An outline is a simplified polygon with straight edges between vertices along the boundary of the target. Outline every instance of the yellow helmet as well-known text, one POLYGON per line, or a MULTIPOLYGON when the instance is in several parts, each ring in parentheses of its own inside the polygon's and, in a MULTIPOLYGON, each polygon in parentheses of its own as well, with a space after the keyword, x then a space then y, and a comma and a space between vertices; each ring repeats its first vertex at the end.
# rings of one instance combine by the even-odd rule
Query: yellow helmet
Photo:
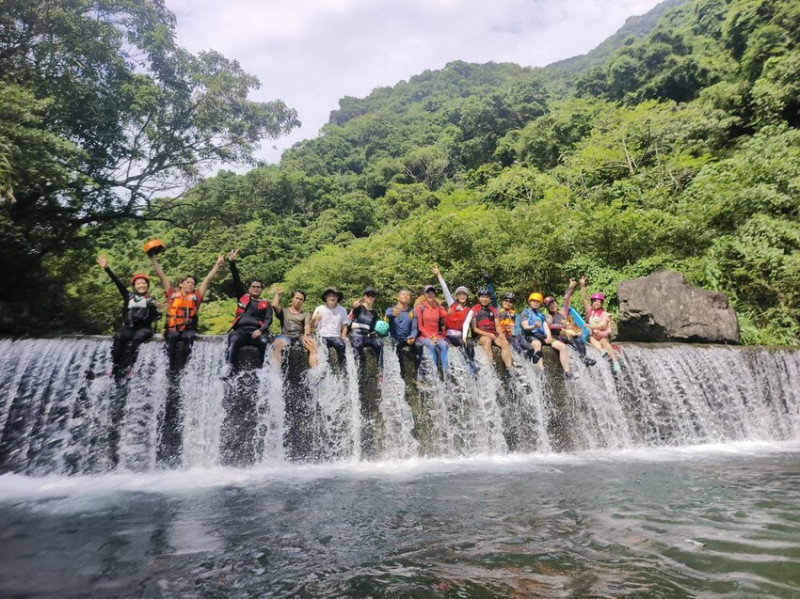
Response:
POLYGON ((543 301, 543 297, 541 293, 537 292, 533 292, 529 295, 528 300, 529 302, 533 300, 535 300, 541 302, 543 301))

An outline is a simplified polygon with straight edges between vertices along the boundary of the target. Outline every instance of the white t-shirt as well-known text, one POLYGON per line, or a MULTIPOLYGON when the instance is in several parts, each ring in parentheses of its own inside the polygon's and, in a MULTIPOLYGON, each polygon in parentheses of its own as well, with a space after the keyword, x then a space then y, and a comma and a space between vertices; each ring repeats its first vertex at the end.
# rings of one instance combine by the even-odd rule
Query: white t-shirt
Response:
POLYGON ((321 317, 316 327, 321 337, 340 337, 342 328, 348 321, 348 314, 345 308, 339 305, 332 309, 328 308, 328 306, 323 304, 315 308, 312 318, 321 317))

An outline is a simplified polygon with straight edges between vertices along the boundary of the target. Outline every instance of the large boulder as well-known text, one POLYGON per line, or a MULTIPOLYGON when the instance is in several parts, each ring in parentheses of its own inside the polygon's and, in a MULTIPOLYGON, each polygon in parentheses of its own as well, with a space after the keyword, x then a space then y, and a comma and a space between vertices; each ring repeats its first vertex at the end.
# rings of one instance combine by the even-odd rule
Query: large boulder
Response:
POLYGON ((739 327, 735 311, 728 307, 727 297, 721 293, 690 286, 681 272, 664 271, 622 282, 618 285, 617 296, 619 304, 618 340, 656 342, 669 341, 737 344, 739 340, 739 327))

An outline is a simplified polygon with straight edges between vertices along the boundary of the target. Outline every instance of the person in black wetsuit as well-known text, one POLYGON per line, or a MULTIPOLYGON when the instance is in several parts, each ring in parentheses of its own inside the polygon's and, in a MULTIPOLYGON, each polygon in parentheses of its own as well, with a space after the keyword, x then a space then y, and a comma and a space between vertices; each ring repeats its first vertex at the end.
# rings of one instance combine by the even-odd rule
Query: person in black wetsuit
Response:
POLYGON ((379 364, 382 365, 382 352, 383 346, 374 330, 379 317, 378 313, 373 307, 377 292, 371 285, 365 289, 361 300, 356 300, 349 315, 350 325, 349 333, 351 345, 359 358, 363 358, 364 347, 370 347, 374 352, 379 364))
POLYGON ((134 274, 130 281, 134 291, 129 290, 109 267, 107 257, 103 254, 99 254, 97 262, 113 281, 123 298, 123 326, 114 335, 112 345, 112 373, 122 374, 118 371, 123 367, 122 360, 127 343, 132 342, 134 362, 140 345, 153 337, 152 325, 160 316, 153 298, 148 294, 150 282, 146 274, 140 273, 134 274))
POLYGON ((273 309, 269 301, 262 298, 263 284, 261 280, 254 278, 249 281, 247 291, 243 285, 236 264, 238 250, 232 250, 228 255, 236 296, 238 300, 235 318, 232 325, 228 343, 228 360, 232 368, 236 368, 238 351, 242 347, 250 345, 259 349, 260 363, 263 363, 266 348, 271 340, 269 331, 273 318, 273 309))

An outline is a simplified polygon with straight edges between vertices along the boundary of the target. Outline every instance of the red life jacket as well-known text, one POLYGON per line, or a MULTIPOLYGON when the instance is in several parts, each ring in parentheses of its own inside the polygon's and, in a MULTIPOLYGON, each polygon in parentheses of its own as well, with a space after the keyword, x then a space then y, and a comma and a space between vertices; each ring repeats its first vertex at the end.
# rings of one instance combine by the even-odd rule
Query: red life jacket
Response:
MULTIPOLYGON (((263 298, 258 300, 257 311, 256 317, 258 320, 260 326, 263 327, 268 317, 271 319, 270 310, 272 309, 269 301, 263 298)), ((248 293, 239 298, 233 322, 231 328, 235 327, 244 314, 252 298, 248 293)))
POLYGON ((491 304, 485 307, 480 304, 476 304, 472 309, 474 316, 473 318, 477 328, 485 332, 496 334, 495 319, 500 317, 499 316, 497 309, 493 306, 491 304))
POLYGON ((202 299, 199 293, 195 291, 189 294, 185 295, 180 291, 174 291, 169 297, 168 315, 166 326, 168 330, 173 328, 179 331, 190 330, 196 330, 197 326, 197 312, 202 299))
POLYGON ((462 331, 464 323, 469 313, 469 308, 465 306, 462 307, 459 303, 455 303, 447 310, 447 314, 445 318, 445 328, 449 330, 455 330, 462 331))

